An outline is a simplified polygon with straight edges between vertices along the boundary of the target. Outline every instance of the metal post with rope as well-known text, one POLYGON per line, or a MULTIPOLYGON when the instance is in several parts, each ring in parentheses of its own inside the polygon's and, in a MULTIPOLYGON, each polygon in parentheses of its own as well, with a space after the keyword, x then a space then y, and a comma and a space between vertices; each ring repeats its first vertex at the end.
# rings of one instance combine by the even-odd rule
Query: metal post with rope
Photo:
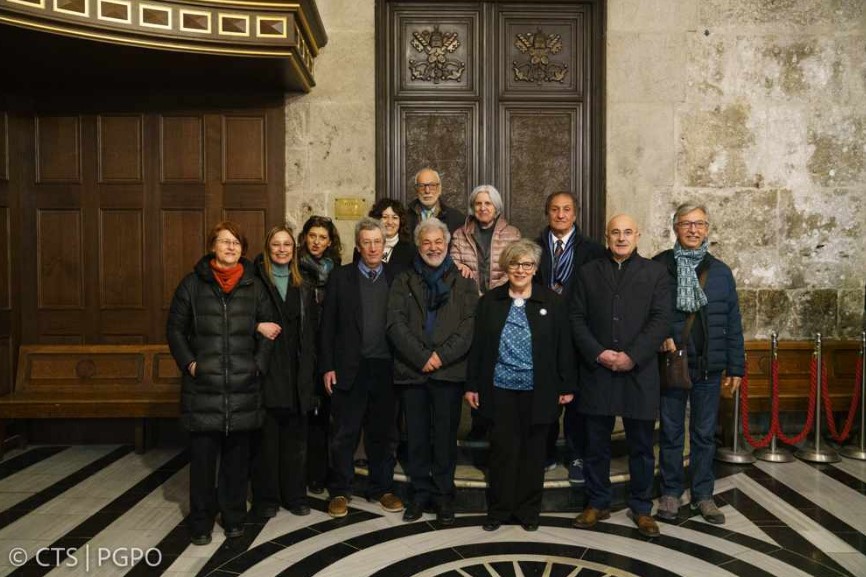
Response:
MULTIPOLYGON (((856 372, 855 373, 855 387, 859 385, 860 399, 860 426, 859 443, 846 445, 840 449, 840 454, 845 457, 860 460, 866 460, 866 331, 861 332, 861 340, 860 353, 856 372)), ((852 403, 853 407, 857 403, 852 403)))
POLYGON ((755 458, 764 461, 777 463, 790 462, 794 460, 792 453, 787 449, 779 447, 777 442, 778 418, 778 335, 774 330, 771 334, 771 415, 770 432, 771 436, 768 447, 759 448, 754 454, 755 458))
POLYGON ((840 460, 838 453, 830 447, 823 444, 821 434, 821 416, 822 394, 826 386, 826 371, 823 364, 822 351, 822 333, 815 333, 815 353, 813 359, 813 385, 815 385, 814 436, 812 441, 807 441, 805 445, 795 452, 795 456, 804 461, 820 463, 836 462, 840 460))

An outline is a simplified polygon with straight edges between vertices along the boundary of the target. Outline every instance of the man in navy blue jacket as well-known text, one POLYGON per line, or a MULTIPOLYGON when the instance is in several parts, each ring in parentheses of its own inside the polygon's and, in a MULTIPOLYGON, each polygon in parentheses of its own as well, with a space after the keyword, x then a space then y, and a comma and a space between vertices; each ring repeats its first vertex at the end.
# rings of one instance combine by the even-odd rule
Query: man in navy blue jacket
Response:
POLYGON ((677 518, 685 478, 683 460, 686 403, 690 403, 690 450, 691 508, 698 511, 710 523, 723 524, 726 518, 713 501, 714 475, 715 433, 721 388, 737 391, 745 368, 744 343, 736 285, 730 268, 708 252, 709 216, 705 205, 686 203, 677 208, 672 223, 677 238, 674 248, 661 253, 653 258, 667 267, 674 307, 673 321, 663 349, 670 350, 687 347, 692 389, 664 389, 661 396, 660 413, 660 455, 661 493, 657 516, 665 521, 677 518), (687 319, 691 314, 695 315, 689 332, 683 343, 683 332, 687 319), (706 278, 703 288, 698 280, 706 272, 706 278))

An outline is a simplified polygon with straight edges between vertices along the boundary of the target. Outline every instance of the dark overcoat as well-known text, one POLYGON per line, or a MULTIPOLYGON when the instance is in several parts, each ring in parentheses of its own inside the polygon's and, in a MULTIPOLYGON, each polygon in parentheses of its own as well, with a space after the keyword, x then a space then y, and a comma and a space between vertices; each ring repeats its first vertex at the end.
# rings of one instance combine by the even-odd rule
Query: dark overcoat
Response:
POLYGON ((253 264, 243 257, 240 262, 244 268, 243 276, 229 294, 223 293, 209 265, 214 256, 208 253, 199 261, 192 272, 183 279, 176 290, 170 307, 167 324, 167 338, 170 350, 182 373, 181 406, 181 421, 188 431, 221 431, 226 433, 259 428, 263 419, 261 385, 262 375, 266 374, 272 343, 256 331, 257 323, 274 321, 274 313, 264 286, 255 274, 253 264), (192 361, 196 361, 196 376, 192 376, 187 369, 192 361))
MULTIPOLYGON (((351 263, 334 269, 331 273, 325 291, 325 299, 323 304, 319 351, 320 357, 319 370, 323 373, 335 370, 337 380, 335 387, 341 390, 349 390, 354 382, 362 360, 361 349, 362 345, 364 308, 361 301, 360 272, 357 264, 351 263)), ((390 267, 384 266, 384 279, 390 287, 394 276, 390 267)))
POLYGON ((281 331, 273 343, 273 351, 263 385, 264 407, 284 409, 296 414, 305 414, 313 408, 316 389, 316 341, 318 325, 319 309, 315 302, 313 287, 303 281, 299 287, 290 286, 286 296, 297 300, 293 307, 288 306, 264 269, 264 255, 260 254, 255 260, 256 272, 266 288, 281 331))
MULTIPOLYGON (((562 394, 572 394, 576 392, 574 353, 568 322, 567 304, 554 291, 535 285, 525 306, 531 333, 533 369, 532 424, 549 424, 559 417, 558 397, 562 394)), ((512 304, 508 284, 489 290, 480 300, 476 314, 474 336, 469 358, 466 390, 479 393, 479 409, 485 417, 496 420, 496 411, 493 405, 494 373, 499 354, 501 335, 512 304)))
POLYGON ((671 315, 671 303, 666 269, 663 265, 644 258, 635 252, 630 258, 618 283, 615 268, 617 264, 609 257, 591 261, 579 269, 570 309, 571 326, 580 361, 579 371, 581 384, 578 409, 581 413, 593 415, 615 415, 638 419, 653 420, 657 418, 660 394, 657 354, 661 344, 668 334, 671 315), (613 372, 595 361, 607 349, 625 352, 636 364, 629 372, 613 372))
POLYGON ((425 335, 424 328, 426 313, 427 286, 415 269, 409 269, 396 277, 390 289, 388 309, 388 335, 394 354, 394 384, 416 384, 425 382, 430 378, 443 381, 464 383, 466 379, 466 362, 473 335, 475 311, 478 299, 478 290, 475 281, 462 277, 454 265, 444 276, 443 281, 450 287, 450 296, 447 302, 437 310, 434 328, 431 335, 425 335), (422 373, 422 369, 434 351, 438 354, 443 367, 431 373, 422 373))

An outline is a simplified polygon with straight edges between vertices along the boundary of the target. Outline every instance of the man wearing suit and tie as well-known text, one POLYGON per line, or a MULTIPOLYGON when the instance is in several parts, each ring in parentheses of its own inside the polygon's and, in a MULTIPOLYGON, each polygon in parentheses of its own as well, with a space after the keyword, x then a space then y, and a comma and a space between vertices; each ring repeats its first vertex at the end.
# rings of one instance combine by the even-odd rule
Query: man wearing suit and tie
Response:
MULTIPOLYGON (((560 294, 568 303, 573 288, 577 270, 585 263, 604 256, 605 250, 601 244, 583 235, 576 225, 578 203, 576 198, 571 192, 559 191, 549 194, 545 202, 545 213, 548 219, 548 226, 542 232, 537 242, 542 248, 542 256, 534 281, 560 294)), ((569 480, 574 484, 584 483, 583 464, 585 437, 583 417, 577 411, 575 402, 564 405, 563 430, 569 454, 569 480)), ((558 421, 549 428, 546 449, 546 468, 553 468, 556 463, 556 444, 560 431, 558 421)))
POLYGON ((357 262, 335 269, 329 278, 322 314, 320 357, 325 389, 331 395, 332 415, 328 488, 330 497, 328 512, 334 518, 347 516, 354 475, 353 456, 363 424, 366 451, 369 463, 368 500, 378 501, 386 512, 403 511, 402 501, 392 493, 393 473, 396 461, 392 448, 396 445, 395 402, 392 373, 393 359, 386 337, 388 296, 392 278, 391 271, 382 263, 385 233, 379 220, 364 217, 355 226, 355 242, 361 258, 357 262))

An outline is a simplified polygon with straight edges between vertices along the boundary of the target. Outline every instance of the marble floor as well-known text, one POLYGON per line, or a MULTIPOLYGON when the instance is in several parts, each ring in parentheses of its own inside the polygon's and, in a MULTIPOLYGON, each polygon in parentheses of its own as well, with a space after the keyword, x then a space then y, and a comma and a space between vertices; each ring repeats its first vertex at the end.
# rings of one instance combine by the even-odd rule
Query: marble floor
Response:
POLYGON ((591 532, 570 528, 574 512, 544 513, 539 531, 528 534, 519 526, 505 526, 493 533, 481 531, 481 512, 460 514, 454 527, 441 528, 430 513, 414 523, 403 523, 399 514, 389 514, 356 497, 347 518, 332 521, 325 512, 325 501, 313 496, 311 515, 297 518, 284 510, 268 521, 249 521, 243 537, 226 541, 217 527, 212 544, 202 547, 189 546, 184 520, 187 499, 188 457, 182 450, 154 449, 140 456, 127 446, 109 446, 38 446, 8 453, 0 465, 0 575, 201 576, 227 577, 244 576, 396 577, 409 575, 447 577, 695 576, 816 577, 845 576, 866 577, 866 462, 847 460, 831 465, 761 463, 740 467, 717 464, 716 500, 729 519, 724 526, 713 526, 692 515, 684 504, 677 522, 662 524, 662 537, 650 540, 640 536, 622 508, 591 532))

